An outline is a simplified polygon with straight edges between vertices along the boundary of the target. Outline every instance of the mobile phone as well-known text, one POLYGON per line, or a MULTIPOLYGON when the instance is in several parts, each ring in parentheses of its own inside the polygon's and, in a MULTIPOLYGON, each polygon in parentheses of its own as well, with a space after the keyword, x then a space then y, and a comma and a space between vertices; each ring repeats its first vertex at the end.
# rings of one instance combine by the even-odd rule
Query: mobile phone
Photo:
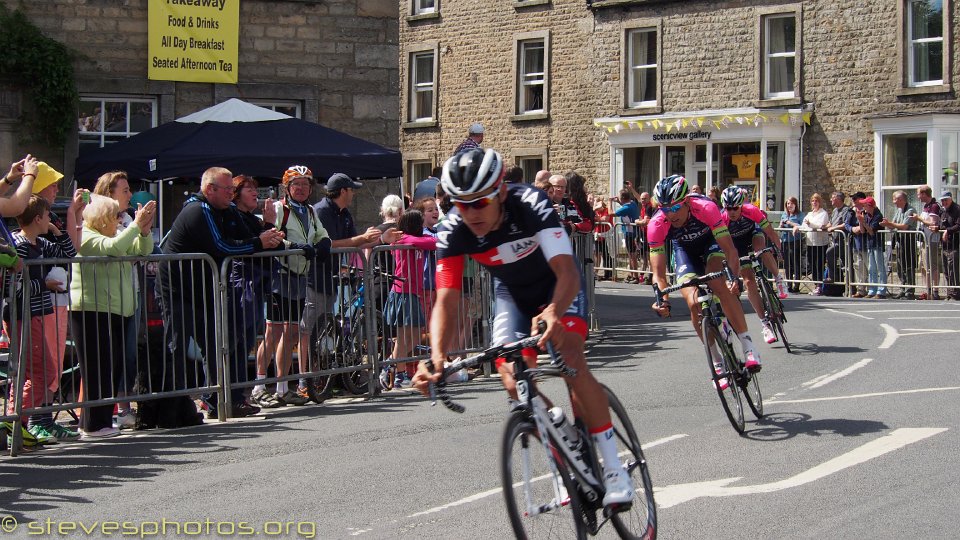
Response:
POLYGON ((81 192, 82 200, 84 204, 89 204, 90 200, 90 192, 85 190, 81 192))

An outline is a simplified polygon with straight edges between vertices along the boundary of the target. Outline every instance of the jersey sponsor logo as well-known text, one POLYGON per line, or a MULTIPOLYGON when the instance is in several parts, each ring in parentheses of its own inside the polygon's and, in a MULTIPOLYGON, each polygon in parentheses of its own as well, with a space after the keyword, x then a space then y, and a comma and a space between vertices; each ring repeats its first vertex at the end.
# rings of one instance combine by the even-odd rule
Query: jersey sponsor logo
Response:
POLYGON ((540 198, 538 191, 532 188, 528 188, 522 196, 521 200, 532 208, 540 217, 542 221, 546 221, 551 215, 555 211, 552 205, 550 205, 548 200, 544 198, 540 198))
POLYGON ((483 265, 494 266, 513 263, 525 258, 536 251, 539 247, 539 241, 534 237, 523 239, 502 244, 484 252, 474 255, 473 258, 483 265))

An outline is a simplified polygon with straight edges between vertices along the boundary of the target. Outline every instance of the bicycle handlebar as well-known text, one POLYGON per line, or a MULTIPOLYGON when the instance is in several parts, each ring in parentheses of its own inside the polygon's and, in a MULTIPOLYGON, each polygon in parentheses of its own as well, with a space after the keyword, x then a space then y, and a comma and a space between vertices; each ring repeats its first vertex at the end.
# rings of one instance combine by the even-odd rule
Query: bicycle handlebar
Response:
POLYGON ((653 285, 655 296, 656 306, 660 307, 664 301, 663 297, 666 295, 684 288, 691 287, 697 287, 705 284, 712 280, 724 277, 729 281, 734 281, 733 275, 725 261, 723 270, 695 277, 678 284, 662 289, 656 284, 653 285))
POLYGON ((758 261, 764 253, 772 253, 776 256, 777 250, 774 246, 768 246, 758 251, 750 253, 750 254, 740 258, 739 260, 741 264, 746 264, 758 261))
MULTIPOLYGON (((462 413, 466 410, 464 406, 453 401, 446 389, 446 381, 447 377, 463 369, 475 367, 483 363, 502 357, 516 355, 526 348, 536 347, 542 333, 546 331, 546 323, 541 320, 538 326, 539 334, 515 342, 491 347, 476 355, 453 361, 443 368, 439 381, 429 385, 430 391, 431 406, 435 406, 438 399, 448 409, 457 413, 462 413)), ((549 367, 527 369, 536 373, 551 376, 567 376, 572 377, 576 375, 576 370, 567 366, 564 362, 560 354, 556 352, 552 344, 548 342, 547 349, 551 359, 551 363, 549 367)), ((432 374, 436 372, 432 360, 425 360, 426 369, 432 374)))

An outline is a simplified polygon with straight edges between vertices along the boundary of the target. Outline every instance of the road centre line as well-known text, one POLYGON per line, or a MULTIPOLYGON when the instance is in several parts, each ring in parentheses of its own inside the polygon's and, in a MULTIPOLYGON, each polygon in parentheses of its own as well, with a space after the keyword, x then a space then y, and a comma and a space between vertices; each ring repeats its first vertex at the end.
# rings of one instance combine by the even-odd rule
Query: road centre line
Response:
POLYGON ((815 382, 809 386, 810 389, 819 388, 852 373, 857 370, 869 364, 873 359, 868 358, 858 362, 847 368, 834 374, 821 379, 815 382))
POLYGON ((862 315, 858 313, 848 312, 830 308, 825 308, 826 311, 834 312, 835 313, 849 315, 869 320, 873 320, 873 318, 862 315))
POLYGON ((880 397, 894 395, 933 392, 960 390, 960 386, 942 387, 895 391, 860 394, 845 396, 838 396, 789 400, 765 400, 763 405, 791 404, 824 401, 830 401, 856 399, 870 397, 880 397))
MULTIPOLYGON (((498 487, 493 489, 478 493, 447 504, 435 507, 406 516, 407 519, 418 517, 438 512, 480 500, 489 496, 502 492, 502 487, 498 487)), ((663 444, 687 437, 687 434, 678 434, 659 439, 646 444, 642 444, 641 448, 645 450, 663 444)), ((532 482, 548 478, 551 474, 547 474, 531 479, 532 482)))
POLYGON ((947 428, 901 428, 827 461, 788 478, 764 484, 727 487, 731 483, 739 481, 742 477, 737 477, 684 484, 672 485, 659 489, 655 489, 655 496, 658 507, 667 508, 701 497, 719 497, 770 493, 801 486, 816 481, 843 470, 863 463, 916 442, 947 431, 947 428))

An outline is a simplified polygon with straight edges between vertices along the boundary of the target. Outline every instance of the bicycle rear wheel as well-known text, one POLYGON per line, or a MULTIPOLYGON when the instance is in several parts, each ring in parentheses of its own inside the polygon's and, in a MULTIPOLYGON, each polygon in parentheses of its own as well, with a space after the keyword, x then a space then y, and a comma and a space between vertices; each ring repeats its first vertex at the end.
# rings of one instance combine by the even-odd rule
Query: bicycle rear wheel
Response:
POLYGON ((634 484, 635 494, 634 502, 629 510, 615 514, 611 518, 614 526, 621 538, 655 540, 657 531, 656 510, 654 492, 647 463, 633 425, 623 405, 612 391, 606 386, 602 385, 608 397, 616 443, 622 465, 629 473, 634 484))
MULTIPOLYGON (((318 322, 310 342, 309 363, 309 371, 322 371, 332 369, 336 364, 336 341, 338 337, 338 326, 334 320, 321 318, 318 322)), ((332 395, 333 375, 320 375, 308 379, 307 392, 311 400, 318 404, 323 402, 332 395)))
POLYGON ((553 455, 548 454, 539 438, 539 433, 533 421, 526 414, 514 413, 507 419, 501 451, 501 471, 504 497, 513 532, 518 539, 539 538, 585 539, 587 535, 582 516, 581 505, 576 485, 552 440, 550 444, 553 455))
POLYGON ((702 321, 701 326, 705 350, 714 385, 724 410, 731 424, 737 432, 742 434, 745 428, 744 423, 744 414, 740 388, 736 380, 736 371, 735 366, 738 361, 735 357, 735 353, 726 341, 722 338, 718 329, 706 316, 702 321), (721 354, 723 365, 718 373, 714 366, 709 345, 711 341, 715 342, 721 354), (721 381, 726 378, 726 389, 722 388, 721 381))
POLYGON ((763 278, 763 292, 762 297, 765 310, 775 333, 779 335, 788 354, 791 353, 790 344, 785 334, 783 325, 786 321, 783 305, 781 301, 766 278, 763 278))

